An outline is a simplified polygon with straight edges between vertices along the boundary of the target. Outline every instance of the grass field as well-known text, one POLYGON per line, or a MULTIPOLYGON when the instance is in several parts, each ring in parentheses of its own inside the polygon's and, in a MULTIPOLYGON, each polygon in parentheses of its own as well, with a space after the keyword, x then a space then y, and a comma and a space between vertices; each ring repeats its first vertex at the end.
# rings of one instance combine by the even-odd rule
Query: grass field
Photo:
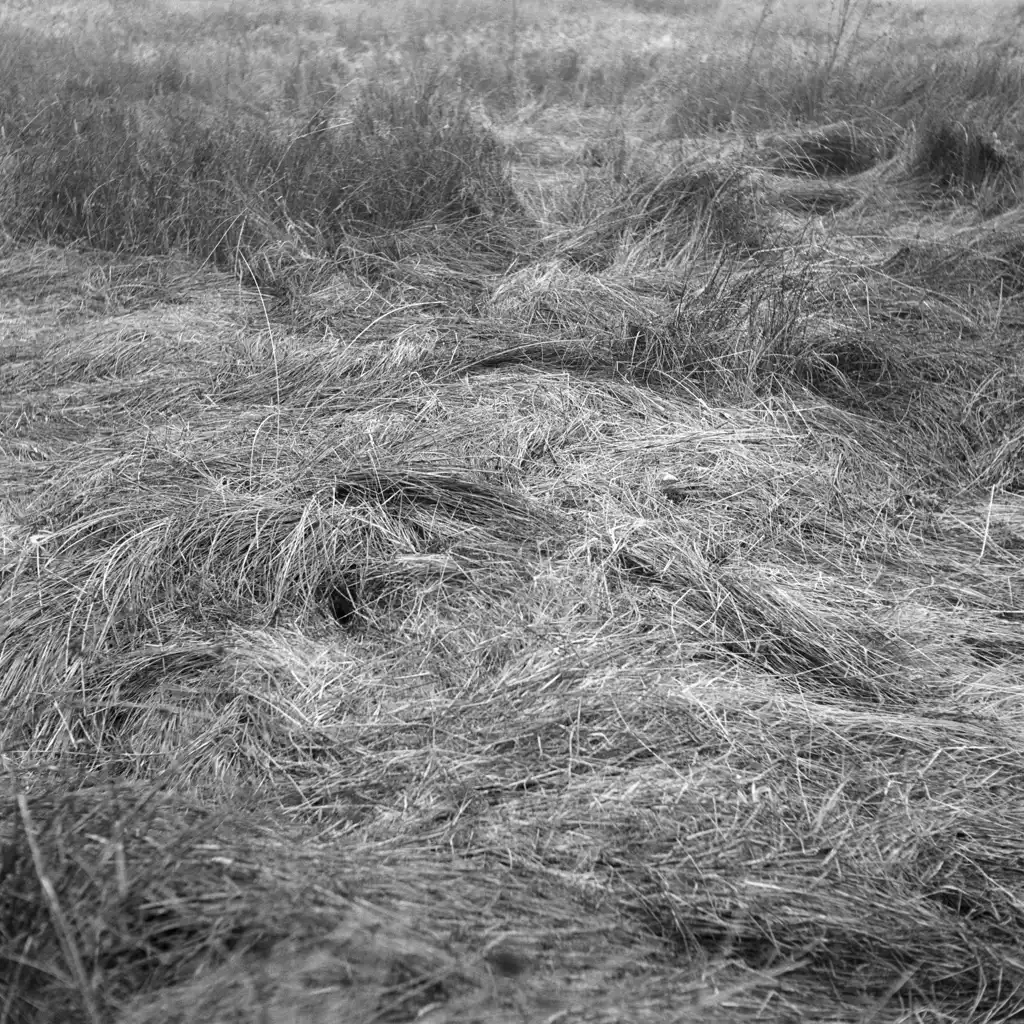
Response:
POLYGON ((391 2, 7 1, 0 24, 0 1023, 747 1022, 998 1024, 1024 1016, 1024 3, 666 0, 395 0, 391 2))

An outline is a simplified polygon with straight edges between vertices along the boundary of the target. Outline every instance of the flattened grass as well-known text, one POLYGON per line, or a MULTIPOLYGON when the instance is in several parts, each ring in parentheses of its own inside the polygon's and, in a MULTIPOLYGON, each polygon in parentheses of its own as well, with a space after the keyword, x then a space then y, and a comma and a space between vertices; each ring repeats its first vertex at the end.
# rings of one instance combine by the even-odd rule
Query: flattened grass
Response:
MULTIPOLYGON (((142 97, 127 95, 141 63, 92 61, 40 119, 27 84, 3 136, 5 226, 0 382, 0 1018, 13 1021, 431 1020, 436 1021, 1015 1021, 1024 1009, 1021 928, 1024 400, 1017 146, 1010 134, 1012 69, 975 77, 976 95, 905 132, 898 103, 879 121, 843 110, 843 61, 816 100, 837 115, 796 126, 755 102, 775 69, 751 61, 730 134, 668 142, 650 117, 664 58, 650 59, 637 111, 527 106, 528 97, 578 104, 601 68, 607 29, 568 10, 595 34, 575 73, 540 79, 546 11, 522 7, 523 65, 490 101, 412 64, 426 51, 488 63, 509 24, 471 3, 418 21, 353 94, 317 92, 316 76, 263 79, 257 102, 240 110, 230 76, 209 96, 191 64, 142 97), (169 151, 155 147, 178 111, 184 127, 169 151)), ((214 10, 211 40, 277 39, 287 55, 296 33, 269 8, 214 10)), ((295 32, 384 42, 373 12, 306 10, 295 32)), ((713 10, 675 22, 678 4, 634 5, 620 25, 711 29, 713 10)))

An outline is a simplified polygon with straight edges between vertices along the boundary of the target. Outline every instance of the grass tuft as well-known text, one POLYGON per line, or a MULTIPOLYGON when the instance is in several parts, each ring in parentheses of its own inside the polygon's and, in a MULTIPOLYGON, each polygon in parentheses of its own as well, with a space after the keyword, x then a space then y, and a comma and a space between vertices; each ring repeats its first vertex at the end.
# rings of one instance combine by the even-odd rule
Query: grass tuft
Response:
POLYGON ((935 118, 924 121, 914 133, 907 159, 908 171, 912 176, 938 189, 954 192, 968 190, 976 192, 986 183, 999 178, 1005 188, 1019 182, 1023 170, 1019 156, 1015 158, 999 143, 998 138, 979 129, 977 125, 935 118))
POLYGON ((17 238, 41 238, 150 255, 184 251, 238 270, 261 263, 260 253, 277 248, 298 249, 306 259, 343 257, 351 236, 427 222, 490 221, 509 210, 512 199, 498 142, 474 121, 467 106, 431 80, 420 87, 368 86, 345 122, 334 125, 325 113, 317 110, 302 122, 277 123, 266 115, 217 109, 185 95, 159 96, 142 101, 75 94, 30 114, 9 129, 14 141, 7 158, 11 178, 2 202, 9 229, 17 238))

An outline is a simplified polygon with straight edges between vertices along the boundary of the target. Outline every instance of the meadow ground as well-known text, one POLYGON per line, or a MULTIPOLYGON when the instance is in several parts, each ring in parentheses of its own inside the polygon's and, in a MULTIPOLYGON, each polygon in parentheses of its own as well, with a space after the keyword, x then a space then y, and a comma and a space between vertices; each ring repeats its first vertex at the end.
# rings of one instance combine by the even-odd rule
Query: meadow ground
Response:
POLYGON ((1006 1022, 1024 1015, 1024 65, 1024 4, 707 1, 197 2, 8 2, 0 20, 0 1024, 202 1022, 1006 1022))

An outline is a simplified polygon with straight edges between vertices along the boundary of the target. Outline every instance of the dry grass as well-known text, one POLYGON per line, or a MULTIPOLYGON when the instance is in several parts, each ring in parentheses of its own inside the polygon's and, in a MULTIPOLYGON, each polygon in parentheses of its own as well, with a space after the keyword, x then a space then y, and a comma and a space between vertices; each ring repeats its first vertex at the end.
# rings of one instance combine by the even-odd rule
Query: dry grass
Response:
POLYGON ((1010 1022, 1024 1014, 1022 841, 1024 833, 1024 426, 1021 63, 1008 52, 1021 23, 1013 4, 976 9, 638 1, 628 4, 451 4, 159 3, 6 6, 0 77, 0 283, 0 960, 0 1022, 736 1022, 1010 1022))

